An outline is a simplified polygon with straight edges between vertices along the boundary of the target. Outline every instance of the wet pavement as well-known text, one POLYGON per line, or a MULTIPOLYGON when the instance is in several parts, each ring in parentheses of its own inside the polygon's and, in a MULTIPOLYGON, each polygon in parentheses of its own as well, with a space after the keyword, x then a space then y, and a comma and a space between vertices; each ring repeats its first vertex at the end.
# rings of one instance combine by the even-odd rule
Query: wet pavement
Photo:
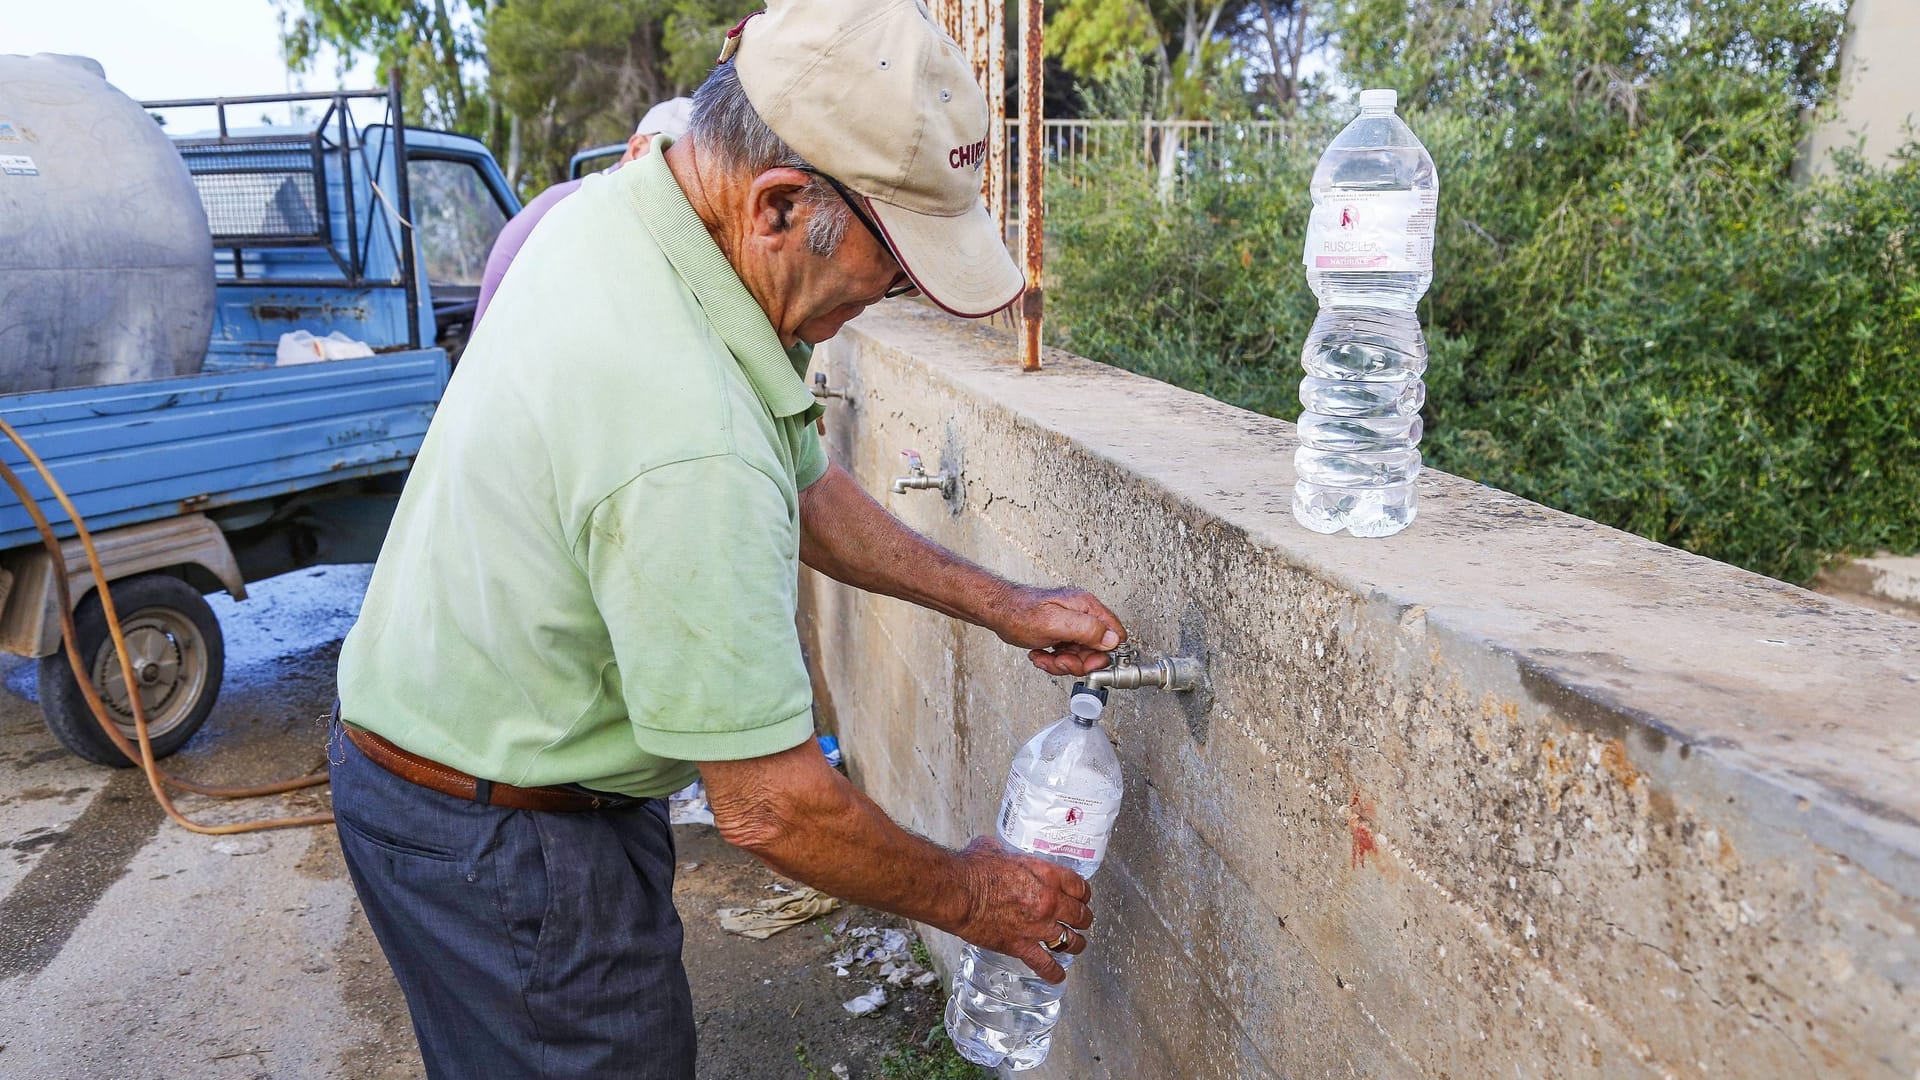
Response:
MULTIPOLYGON (((359 1032, 407 1033, 403 1007, 360 919, 330 830, 308 828, 219 838, 195 835, 166 822, 138 770, 103 769, 66 754, 45 731, 38 710, 35 662, 8 657, 0 700, 0 1044, 0 1074, 8 1077, 345 1076, 415 1075, 411 1044, 389 1045, 359 1032)), ((227 673, 219 705, 199 735, 163 766, 187 778, 241 785, 307 773, 324 767, 324 715, 330 703, 337 645, 350 626, 369 572, 364 566, 304 571, 262 584, 245 604, 213 597, 227 641, 227 673)), ((176 802, 197 820, 228 821, 325 810, 327 794, 321 789, 234 803, 188 795, 176 802)))
MULTIPOLYGON (((382 1080, 422 1075, 403 1002, 357 906, 331 829, 295 829, 228 837, 196 836, 164 820, 139 772, 96 767, 62 751, 40 723, 34 662, 0 656, 0 1078, 325 1077, 382 1080)), ((835 976, 826 962, 841 945, 825 932, 844 917, 859 925, 901 925, 899 921, 854 908, 757 943, 719 931, 712 910, 765 897, 775 875, 718 840, 710 827, 676 827, 682 868, 675 894, 687 927, 686 954, 702 1041, 701 1078, 825 1078, 842 1062, 852 1077, 880 1075, 880 1063, 938 1023, 938 992, 905 992, 875 1017, 851 1018, 839 1006, 868 984, 835 976)), ((370 567, 329 567, 258 583, 245 604, 213 598, 227 641, 227 673, 219 704, 199 736, 163 766, 187 778, 221 784, 253 784, 321 769, 337 649, 358 609, 370 567)), ((196 820, 227 821, 325 811, 326 788, 234 803, 186 795, 177 804, 196 820)))

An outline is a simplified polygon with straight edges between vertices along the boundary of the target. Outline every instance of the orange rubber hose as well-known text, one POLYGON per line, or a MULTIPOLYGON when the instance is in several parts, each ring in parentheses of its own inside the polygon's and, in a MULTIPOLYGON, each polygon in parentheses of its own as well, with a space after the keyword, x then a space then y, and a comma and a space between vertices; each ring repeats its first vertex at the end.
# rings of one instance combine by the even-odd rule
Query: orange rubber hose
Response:
POLYGON ((159 770, 153 755, 146 714, 131 667, 130 656, 104 571, 86 524, 42 459, 8 422, 0 418, 0 431, 25 455, 73 523, 84 550, 128 690, 138 748, 137 754, 108 714, 78 650, 65 555, 48 520, 19 477, 4 461, 0 461, 0 478, 28 511, 55 566, 54 576, 66 654, 84 699, 112 743, 130 760, 138 760, 158 803, 169 818, 187 830, 206 835, 225 835, 280 828, 328 824, 334 820, 331 814, 288 817, 208 826, 190 820, 177 809, 166 789, 170 786, 193 793, 223 798, 250 798, 283 793, 328 783, 325 773, 250 787, 218 787, 195 784, 159 770))

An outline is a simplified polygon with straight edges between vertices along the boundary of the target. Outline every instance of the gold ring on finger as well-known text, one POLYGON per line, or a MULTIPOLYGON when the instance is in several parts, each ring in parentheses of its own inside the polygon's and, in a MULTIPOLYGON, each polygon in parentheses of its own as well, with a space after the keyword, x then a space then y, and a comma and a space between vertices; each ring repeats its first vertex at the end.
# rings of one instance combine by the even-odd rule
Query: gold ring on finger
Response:
POLYGON ((1051 942, 1043 943, 1044 947, 1051 951, 1059 951, 1068 945, 1072 940, 1075 931, 1069 926, 1063 922, 1057 921, 1061 929, 1059 937, 1051 942))

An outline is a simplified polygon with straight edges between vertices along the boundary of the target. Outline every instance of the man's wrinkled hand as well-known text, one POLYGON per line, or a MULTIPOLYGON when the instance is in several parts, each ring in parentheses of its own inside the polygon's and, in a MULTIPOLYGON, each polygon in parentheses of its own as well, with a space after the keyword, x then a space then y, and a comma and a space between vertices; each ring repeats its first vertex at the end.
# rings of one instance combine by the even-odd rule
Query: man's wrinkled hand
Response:
POLYGON ((963 924, 953 929, 957 936, 977 946, 1019 959, 1049 983, 1063 982, 1066 974, 1046 943, 1067 937, 1057 953, 1078 954, 1087 946, 1083 931, 1092 925, 1091 888, 1084 878, 1065 868, 1011 848, 996 838, 976 837, 959 855, 967 867, 968 913, 963 924))
POLYGON ((1029 659, 1038 667, 1052 675, 1077 677, 1108 666, 1107 653, 1126 639, 1126 629, 1110 609, 1090 593, 1080 589, 1020 587, 1011 591, 991 627, 1006 643, 1029 649, 1029 659))

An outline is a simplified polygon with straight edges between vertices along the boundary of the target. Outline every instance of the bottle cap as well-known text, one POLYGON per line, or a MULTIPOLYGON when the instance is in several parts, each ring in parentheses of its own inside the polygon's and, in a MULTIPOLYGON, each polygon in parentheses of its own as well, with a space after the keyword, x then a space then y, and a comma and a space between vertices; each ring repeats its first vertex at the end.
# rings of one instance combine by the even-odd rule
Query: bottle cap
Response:
POLYGON ((1393 111, 1397 105, 1397 90, 1389 88, 1363 90, 1357 98, 1362 111, 1393 111))
POLYGON ((1102 714, 1107 697, 1106 688, 1089 688, 1083 683, 1075 683, 1070 696, 1070 711, 1072 715, 1086 721, 1096 721, 1102 714))

